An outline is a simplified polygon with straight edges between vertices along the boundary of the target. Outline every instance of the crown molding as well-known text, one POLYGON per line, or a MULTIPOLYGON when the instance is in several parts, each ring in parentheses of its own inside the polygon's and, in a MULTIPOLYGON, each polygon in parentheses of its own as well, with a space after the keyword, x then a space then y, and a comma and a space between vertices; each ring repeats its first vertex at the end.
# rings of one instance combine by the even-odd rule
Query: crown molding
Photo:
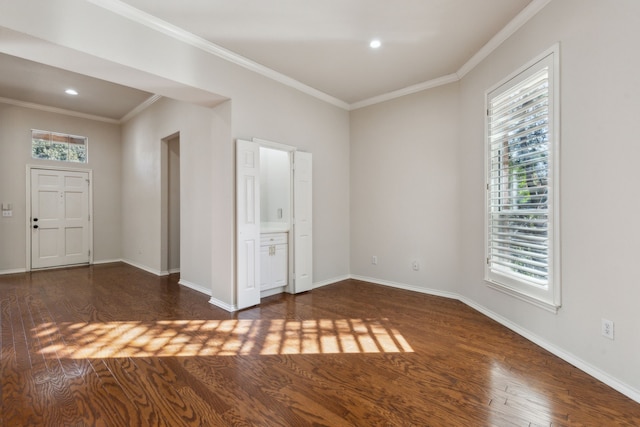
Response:
POLYGON ((353 110, 369 106, 387 101, 440 86, 455 82, 459 80, 458 74, 454 73, 431 80, 394 91, 353 103, 349 105, 349 110, 353 110))
POLYGON ((533 0, 500 31, 493 37, 458 70, 454 73, 401 89, 376 96, 350 104, 307 85, 301 82, 226 49, 205 39, 131 6, 119 0, 86 0, 89 2, 114 13, 225 60, 307 94, 330 104, 349 111, 372 105, 458 81, 477 66, 505 41, 549 3, 552 0, 533 0))
POLYGON ((460 80, 461 79, 484 60, 504 42, 526 23, 552 0, 534 0, 528 5, 501 30, 495 35, 456 72, 460 80))
POLYGON ((16 106, 59 114, 92 120, 104 122, 112 124, 121 124, 120 120, 94 115, 79 112, 75 111, 28 102, 16 100, 15 99, 0 97, 0 103, 2 103, 16 106))
POLYGON ((156 17, 133 7, 119 0, 86 0, 91 3, 152 29, 237 65, 295 89, 338 107, 345 109, 349 109, 349 104, 341 100, 302 83, 290 77, 264 66, 215 44, 156 17))
POLYGON ((461 79, 478 65, 485 59, 505 41, 549 3, 552 0, 533 0, 500 31, 493 37, 456 72, 451 74, 418 84, 353 103, 348 106, 350 111, 390 100, 457 81, 461 79))
POLYGON ((151 96, 143 102, 137 106, 129 112, 118 121, 119 123, 123 123, 129 120, 149 107, 157 101, 163 97, 156 94, 151 96))

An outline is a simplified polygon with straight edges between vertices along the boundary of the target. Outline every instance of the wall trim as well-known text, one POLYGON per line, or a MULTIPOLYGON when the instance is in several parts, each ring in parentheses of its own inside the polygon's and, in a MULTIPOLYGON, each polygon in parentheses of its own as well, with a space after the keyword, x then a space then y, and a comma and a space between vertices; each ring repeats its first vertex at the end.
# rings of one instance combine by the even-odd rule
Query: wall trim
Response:
POLYGON ((96 5, 144 26, 154 30, 220 58, 295 89, 340 108, 348 109, 348 103, 309 86, 299 81, 260 64, 226 49, 205 39, 118 0, 87 0, 96 5))
POLYGON ((583 360, 571 353, 564 350, 541 337, 522 327, 468 298, 456 293, 442 291, 372 278, 356 275, 350 275, 350 278, 386 286, 413 291, 425 294, 458 300, 471 308, 492 319, 528 340, 548 351, 561 359, 616 390, 633 400, 640 403, 640 391, 583 360))
POLYGON ((29 102, 12 99, 10 98, 0 97, 0 102, 5 104, 48 112, 97 121, 113 124, 120 124, 120 120, 100 116, 83 113, 75 111, 29 102))
POLYGON ((236 305, 231 305, 224 302, 213 297, 211 297, 209 301, 209 303, 217 307, 227 311, 230 312, 234 312, 238 311, 238 309, 236 305))
POLYGON ((19 268, 17 269, 12 269, 0 270, 0 275, 5 275, 14 274, 25 273, 28 271, 24 268, 19 268))
POLYGON ((212 292, 212 290, 204 286, 195 283, 180 279, 177 283, 181 285, 191 289, 209 296, 211 296, 212 292))
POLYGON ((153 274, 157 276, 164 276, 168 274, 166 272, 164 275, 162 271, 161 271, 144 265, 130 260, 124 259, 121 261, 132 266, 140 269, 153 274))
POLYGON ((341 276, 325 280, 316 282, 313 283, 313 288, 311 289, 314 289, 329 285, 350 279, 352 277, 349 275, 345 275, 341 276))
POLYGON ((549 3, 552 0, 534 0, 528 5, 501 30, 495 35, 477 52, 456 72, 459 79, 461 79, 478 65, 511 36, 549 3))
POLYGON ((121 260, 120 258, 118 259, 110 259, 94 261, 92 264, 92 265, 96 265, 113 263, 124 262, 122 258, 121 260))
POLYGON ((543 338, 520 326, 504 317, 465 297, 459 296, 458 300, 470 307, 492 319, 546 350, 579 369, 609 386, 637 402, 640 403, 640 390, 637 390, 576 356, 549 342, 543 338))
POLYGON ((360 101, 350 104, 349 109, 350 111, 384 102, 437 87, 456 82, 460 80, 459 76, 455 73, 434 79, 394 91, 383 94, 360 101))
POLYGON ((216 44, 127 4, 119 0, 87 0, 95 5, 187 44, 200 49, 208 53, 302 92, 311 96, 348 111, 382 102, 446 84, 459 80, 487 57, 507 39, 552 0, 534 0, 527 6, 465 63, 457 72, 401 89, 350 104, 326 93, 309 86, 301 82, 226 49, 216 44))
POLYGON ((423 293, 430 295, 448 298, 453 299, 459 299, 459 295, 455 293, 444 291, 439 290, 431 288, 425 288, 401 283, 397 282, 389 281, 368 277, 367 276, 351 275, 350 278, 357 280, 368 282, 381 285, 388 286, 400 289, 423 293))

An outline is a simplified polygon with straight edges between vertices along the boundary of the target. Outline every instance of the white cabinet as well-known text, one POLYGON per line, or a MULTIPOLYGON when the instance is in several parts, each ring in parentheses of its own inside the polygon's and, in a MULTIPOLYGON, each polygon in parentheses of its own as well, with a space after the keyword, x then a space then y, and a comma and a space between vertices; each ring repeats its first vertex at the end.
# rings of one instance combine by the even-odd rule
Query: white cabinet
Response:
POLYGON ((261 266, 261 275, 260 286, 261 290, 266 290, 278 287, 286 286, 288 282, 288 233, 265 233, 261 235, 261 266))

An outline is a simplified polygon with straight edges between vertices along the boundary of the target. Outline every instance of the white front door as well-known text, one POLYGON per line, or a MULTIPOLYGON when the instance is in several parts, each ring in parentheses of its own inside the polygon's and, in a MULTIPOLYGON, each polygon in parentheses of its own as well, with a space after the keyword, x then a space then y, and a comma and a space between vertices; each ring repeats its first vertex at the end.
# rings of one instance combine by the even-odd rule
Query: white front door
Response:
POLYGON ((89 263, 90 259, 89 234, 89 172, 37 169, 31 169, 31 267, 35 269, 89 263))

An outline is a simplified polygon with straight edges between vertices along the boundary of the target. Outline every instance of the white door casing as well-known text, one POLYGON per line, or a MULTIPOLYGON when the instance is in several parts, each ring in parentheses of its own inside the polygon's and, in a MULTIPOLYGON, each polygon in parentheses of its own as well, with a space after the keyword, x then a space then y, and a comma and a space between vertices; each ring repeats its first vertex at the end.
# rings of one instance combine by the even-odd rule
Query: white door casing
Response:
POLYGON ((31 268, 35 269, 80 264, 86 264, 90 262, 90 181, 89 172, 83 171, 44 169, 32 168, 30 174, 31 195, 30 200, 31 213, 30 218, 31 252, 30 256, 31 268))
POLYGON ((304 152, 294 151, 294 170, 293 189, 294 201, 293 205, 294 219, 294 270, 295 276, 294 289, 294 293, 298 293, 308 291, 313 288, 313 278, 312 269, 313 265, 312 248, 312 154, 304 152))
POLYGON ((236 228, 237 235, 236 244, 237 279, 236 305, 239 310, 259 304, 260 300, 260 168, 260 160, 259 143, 237 139, 236 148, 236 228))
MULTIPOLYGON (((236 241, 236 306, 238 310, 260 304, 261 259, 260 200, 260 143, 252 141, 236 140, 236 241)), ((294 167, 292 184, 293 188, 293 245, 289 245, 289 250, 293 252, 293 293, 305 292, 313 289, 312 226, 312 154, 293 150, 294 167)))

